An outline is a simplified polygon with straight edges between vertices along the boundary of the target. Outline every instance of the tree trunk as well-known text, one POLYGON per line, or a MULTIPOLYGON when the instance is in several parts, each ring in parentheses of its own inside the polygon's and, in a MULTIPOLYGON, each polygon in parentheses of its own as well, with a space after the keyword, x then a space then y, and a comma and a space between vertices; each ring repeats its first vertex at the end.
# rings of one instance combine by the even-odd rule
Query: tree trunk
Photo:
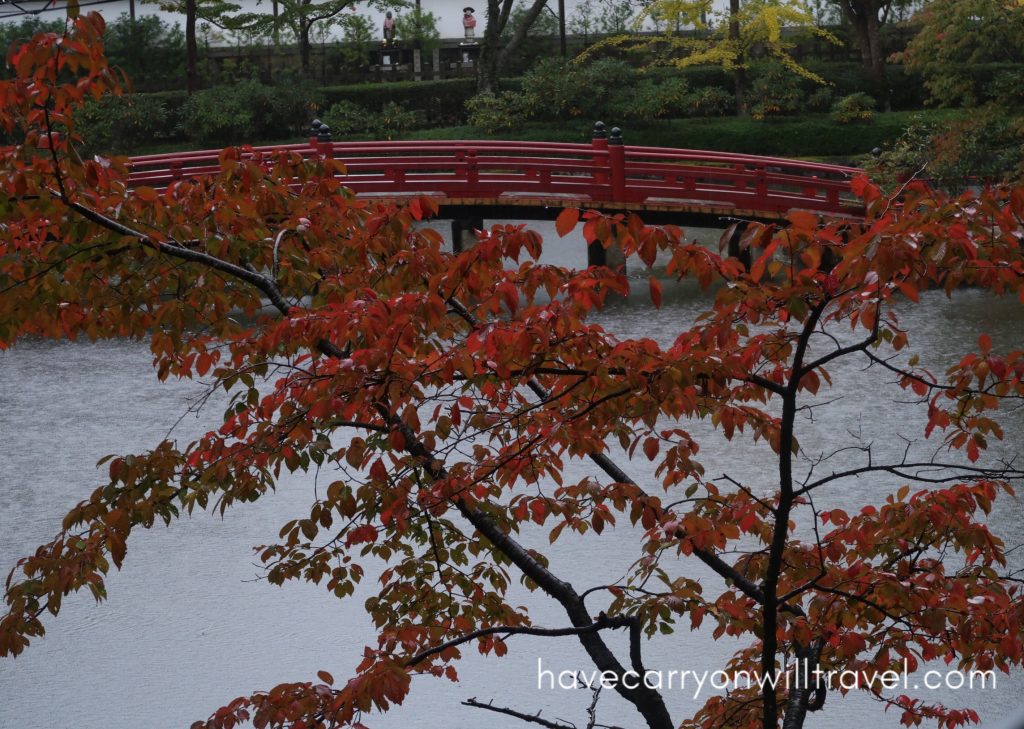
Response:
POLYGON ((300 57, 300 63, 303 76, 308 78, 310 72, 311 60, 310 33, 312 22, 307 15, 308 6, 311 4, 311 0, 302 0, 301 4, 299 8, 298 27, 298 41, 300 57))
POLYGON ((196 34, 197 7, 196 0, 186 0, 185 4, 186 16, 185 30, 186 42, 186 64, 187 90, 190 95, 199 89, 198 66, 198 54, 196 34))
POLYGON ((730 15, 728 35, 730 40, 736 44, 737 48, 736 64, 734 75, 736 112, 739 117, 748 115, 747 92, 747 78, 745 66, 745 56, 740 45, 740 29, 739 22, 740 0, 730 0, 730 15))
POLYGON ((304 76, 308 77, 310 72, 311 64, 310 25, 309 21, 304 18, 300 18, 300 25, 299 44, 301 68, 304 76))
POLYGON ((824 705, 826 687, 820 683, 815 672, 819 667, 819 662, 823 644, 821 640, 816 640, 808 645, 797 645, 795 653, 796 661, 795 684, 790 687, 787 705, 782 729, 803 729, 807 712, 819 710, 824 705))
POLYGON ((888 105, 884 50, 882 45, 881 32, 883 20, 880 14, 884 11, 887 16, 890 3, 886 0, 843 0, 840 4, 844 16, 853 27, 860 52, 863 71, 874 87, 873 92, 888 105))
POLYGON ((272 13, 274 20, 272 35, 273 47, 276 55, 280 41, 280 32, 278 24, 279 9, 277 0, 272 0, 272 13))
POLYGON ((488 0, 487 15, 487 22, 484 33, 484 39, 479 58, 478 83, 478 92, 494 91, 502 70, 509 58, 518 48, 546 5, 547 0, 534 0, 521 24, 505 46, 501 47, 501 36, 507 24, 514 0, 488 0))
POLYGON ((497 65, 501 32, 505 26, 502 22, 503 8, 504 3, 499 0, 487 0, 486 23, 480 52, 478 60, 479 64, 477 72, 477 87, 478 93, 490 92, 494 90, 497 82, 497 65))

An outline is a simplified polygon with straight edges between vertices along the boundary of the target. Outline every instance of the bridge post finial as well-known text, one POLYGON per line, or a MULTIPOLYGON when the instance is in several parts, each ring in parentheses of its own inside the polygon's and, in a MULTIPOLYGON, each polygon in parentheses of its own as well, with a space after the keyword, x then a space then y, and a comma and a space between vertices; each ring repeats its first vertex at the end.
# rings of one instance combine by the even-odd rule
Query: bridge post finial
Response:
POLYGON ((316 128, 315 147, 319 155, 325 157, 329 157, 333 156, 333 148, 330 127, 321 121, 319 127, 316 128))
POLYGON ((623 143, 622 130, 618 127, 613 127, 610 134, 609 141, 609 145, 622 145, 623 143))
POLYGON ((606 129, 605 124, 601 121, 596 121, 593 126, 592 139, 603 139, 607 137, 606 129))
POLYGON ((320 119, 314 118, 310 125, 309 135, 310 145, 315 147, 320 129, 323 123, 320 119))

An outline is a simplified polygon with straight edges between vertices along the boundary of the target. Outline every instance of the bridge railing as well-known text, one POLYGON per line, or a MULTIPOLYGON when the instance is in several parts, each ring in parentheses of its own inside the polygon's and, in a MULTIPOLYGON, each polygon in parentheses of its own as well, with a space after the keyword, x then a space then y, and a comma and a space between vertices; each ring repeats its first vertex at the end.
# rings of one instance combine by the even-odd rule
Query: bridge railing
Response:
MULTIPOLYGON (((554 201, 612 209, 618 206, 631 209, 700 206, 774 215, 797 209, 843 214, 859 212, 859 203, 851 193, 850 182, 857 169, 824 164, 742 154, 624 145, 617 129, 608 137, 599 123, 590 144, 488 140, 372 142, 335 142, 313 139, 307 144, 247 148, 243 154, 259 159, 290 151, 306 157, 329 156, 345 163, 345 184, 357 194, 369 197, 398 198, 415 195, 434 195, 464 204, 492 204, 519 198, 550 206, 554 201)), ((164 187, 177 180, 219 172, 219 151, 203 151, 134 157, 130 163, 129 184, 164 187)))

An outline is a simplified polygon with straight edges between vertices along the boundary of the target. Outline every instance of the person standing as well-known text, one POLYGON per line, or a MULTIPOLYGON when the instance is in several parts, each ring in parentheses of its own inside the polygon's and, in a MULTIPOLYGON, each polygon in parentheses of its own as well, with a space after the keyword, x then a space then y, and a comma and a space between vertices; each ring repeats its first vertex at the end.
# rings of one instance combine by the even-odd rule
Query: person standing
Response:
POLYGON ((383 31, 385 43, 386 46, 391 47, 394 41, 395 27, 395 21, 392 13, 389 9, 386 14, 383 24, 383 31))

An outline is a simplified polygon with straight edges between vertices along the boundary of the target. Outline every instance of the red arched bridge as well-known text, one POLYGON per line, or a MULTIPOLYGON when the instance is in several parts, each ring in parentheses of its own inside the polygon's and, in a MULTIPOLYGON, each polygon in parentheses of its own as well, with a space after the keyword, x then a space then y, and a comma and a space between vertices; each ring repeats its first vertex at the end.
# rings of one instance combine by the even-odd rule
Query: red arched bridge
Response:
MULTIPOLYGON (((584 207, 616 212, 635 211, 648 223, 664 222, 726 228, 730 220, 773 220, 797 209, 839 216, 856 216, 862 212, 861 202, 852 194, 851 179, 860 172, 855 168, 786 159, 732 153, 625 145, 617 128, 608 137, 601 122, 596 123, 591 144, 508 141, 333 142, 323 133, 303 144, 251 148, 250 156, 289 150, 309 157, 330 156, 343 162, 346 168, 345 184, 361 198, 399 200, 424 195, 436 198, 442 218, 452 219, 452 241, 456 250, 475 238, 474 230, 483 228, 484 218, 552 219, 565 207, 584 207)), ((163 188, 176 181, 219 172, 219 150, 137 156, 130 160, 129 185, 163 188)), ((603 248, 591 244, 588 256, 589 263, 610 263, 603 248)), ((736 228, 729 247, 731 254, 739 255, 740 226, 736 228)))
MULTIPOLYGON (((862 206, 852 193, 850 182, 858 169, 833 165, 732 153, 624 145, 616 128, 609 139, 599 122, 591 144, 507 141, 334 142, 317 137, 304 144, 252 148, 252 155, 285 149, 309 156, 326 155, 344 162, 347 172, 344 183, 362 198, 399 199, 422 195, 436 197, 445 218, 549 218, 567 206, 646 213, 645 220, 726 217, 777 219, 796 209, 838 215, 858 215, 862 206)), ((164 187, 174 181, 218 172, 218 152, 213 150, 132 157, 130 164, 130 185, 164 187)))

